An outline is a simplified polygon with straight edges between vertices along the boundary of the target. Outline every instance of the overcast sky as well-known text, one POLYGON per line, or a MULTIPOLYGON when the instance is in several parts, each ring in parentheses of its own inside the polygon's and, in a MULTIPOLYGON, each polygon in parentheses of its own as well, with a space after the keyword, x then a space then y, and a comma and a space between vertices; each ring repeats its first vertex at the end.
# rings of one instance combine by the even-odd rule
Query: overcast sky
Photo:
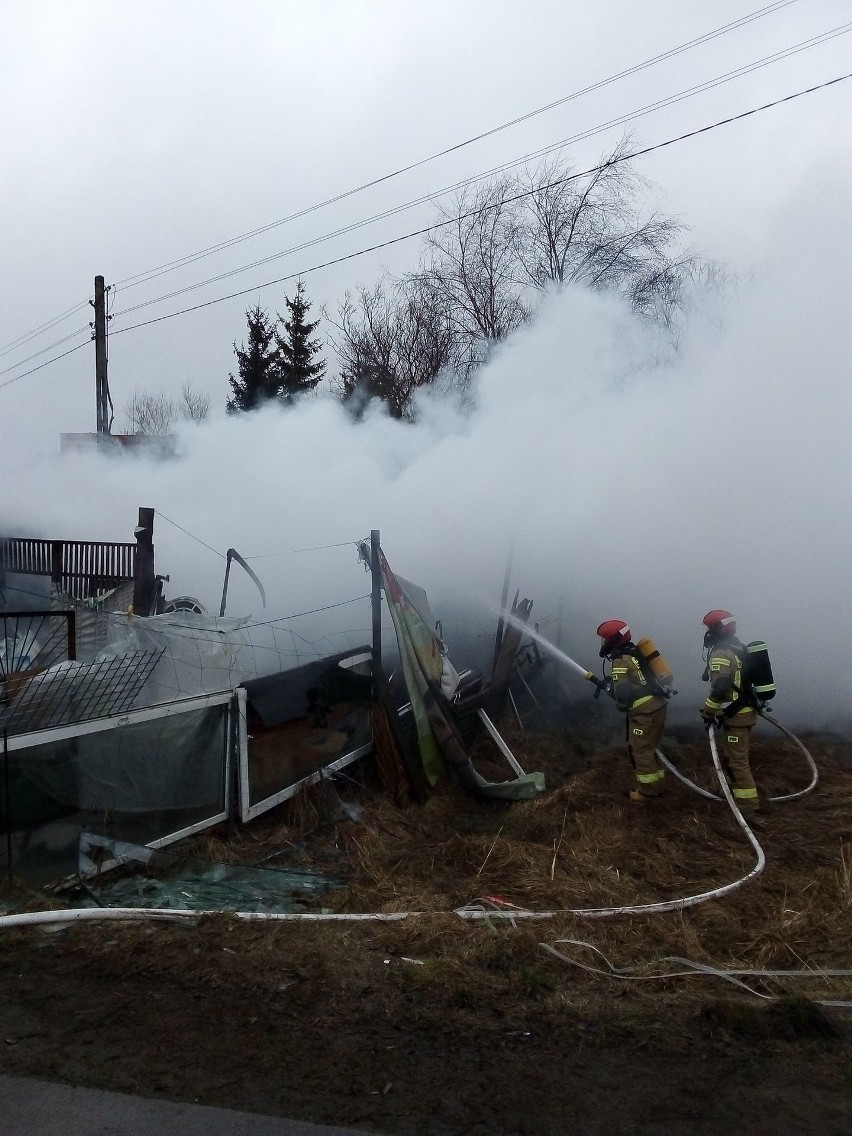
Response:
MULTIPOLYGON (((346 290, 417 263, 416 240, 315 272, 311 267, 421 227, 435 215, 429 204, 135 312, 125 310, 279 252, 638 110, 843 25, 852 18, 847 0, 797 0, 735 30, 390 180, 140 285, 132 278, 297 213, 598 82, 766 6, 749 2, 485 0, 286 2, 0 0, 0 227, 0 348, 79 304, 71 318, 0 356, 0 529, 51 536, 130 540, 137 505, 155 506, 214 547, 253 553, 354 539, 377 526, 404 576, 442 579, 441 560, 465 566, 470 589, 499 593, 509 517, 520 522, 519 583, 551 616, 568 579, 577 626, 611 616, 660 620, 696 621, 708 607, 742 604, 753 611, 754 633, 769 636, 795 607, 810 610, 821 633, 852 614, 845 574, 850 548, 830 521, 848 510, 848 319, 852 80, 642 158, 636 168, 652 182, 648 203, 690 225, 689 245, 730 265, 740 281, 722 327, 700 312, 676 362, 655 368, 659 344, 611 302, 579 295, 553 299, 487 371, 478 415, 464 423, 437 406, 415 432, 376 420, 357 433, 328 405, 236 423, 221 418, 248 305, 281 310, 288 283, 261 289, 263 282, 301 272, 314 307, 338 305, 346 290), (94 275, 113 286, 109 373, 117 426, 135 388, 177 391, 186 380, 211 395, 216 420, 186 439, 184 460, 161 470, 58 458, 59 433, 95 429, 93 346, 11 383, 22 372, 86 340, 94 275), (244 289, 247 295, 134 331, 129 325, 244 289), (630 584, 612 566, 628 540, 635 556, 630 584), (622 444, 641 456, 628 469, 616 464, 622 444), (644 388, 624 386, 627 374, 644 376, 644 388), (24 362, 72 332, 76 337, 24 362)), ((637 119, 629 127, 639 149, 852 71, 848 33, 637 119)), ((158 568, 185 574, 179 587, 214 606, 222 566, 185 537, 158 524, 158 568)), ((624 133, 618 123, 568 148, 576 167, 591 167, 624 133)), ((355 594, 337 566, 311 576, 305 603, 355 594)), ((582 655, 596 646, 586 627, 582 655)))
MULTIPOLYGON (((120 281, 266 225, 572 93, 767 6, 757 0, 718 0, 711 6, 674 0, 606 0, 590 5, 561 0, 438 0, 434 2, 330 0, 320 3, 208 0, 125 0, 120 4, 82 0, 2 0, 0 51, 2 270, 0 348, 92 295, 95 274, 115 286, 114 313, 291 247, 651 104, 843 25, 852 15, 845 0, 798 0, 733 31, 340 203, 139 286, 125 287, 120 281)), ((711 255, 739 259, 772 205, 821 166, 848 159, 849 83, 643 159, 638 168, 657 184, 656 203, 691 226, 691 243, 711 255)), ((245 337, 244 310, 258 299, 271 311, 282 308, 286 284, 259 291, 257 285, 419 228, 435 215, 426 206, 112 321, 110 384, 118 416, 136 387, 178 389, 186 379, 209 392, 221 413, 234 360, 232 343, 245 337), (125 334, 121 328, 244 288, 246 297, 125 334)), ((636 147, 646 146, 849 71, 851 36, 847 34, 636 120, 630 127, 636 147)), ((56 411, 49 433, 94 428, 93 348, 87 347, 2 392, 3 409, 47 397, 56 411)), ((346 288, 417 261, 415 241, 304 277, 312 300, 335 307, 346 288)), ((1 371, 79 328, 83 335, 0 376, 0 383, 85 339, 86 308, 56 328, 0 357, 1 371)), ((617 125, 569 149, 578 167, 591 166, 625 129, 617 125)))

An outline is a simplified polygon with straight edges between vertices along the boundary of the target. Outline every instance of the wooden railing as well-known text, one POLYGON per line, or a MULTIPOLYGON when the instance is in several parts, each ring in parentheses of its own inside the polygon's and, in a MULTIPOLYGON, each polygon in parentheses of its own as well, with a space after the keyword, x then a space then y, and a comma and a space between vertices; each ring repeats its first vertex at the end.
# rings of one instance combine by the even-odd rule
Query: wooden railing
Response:
POLYGON ((27 575, 47 576, 66 593, 80 600, 134 579, 137 545, 132 543, 52 540, 34 538, 8 537, 0 539, 0 570, 27 575))

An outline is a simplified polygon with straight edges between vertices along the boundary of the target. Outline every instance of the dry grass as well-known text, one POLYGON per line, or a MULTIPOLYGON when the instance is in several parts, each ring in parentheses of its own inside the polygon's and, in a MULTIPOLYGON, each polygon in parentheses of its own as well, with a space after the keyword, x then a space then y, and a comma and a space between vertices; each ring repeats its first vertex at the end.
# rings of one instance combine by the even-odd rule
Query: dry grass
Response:
MULTIPOLYGON (((380 997, 397 995, 459 1010, 495 1001, 508 1010, 533 1000, 576 1013, 629 984, 632 1002, 649 1005, 671 995, 682 1007, 721 993, 719 980, 706 977, 643 983, 587 974, 545 954, 540 943, 571 939, 593 944, 616 966, 640 965, 639 976, 673 969, 661 960, 674 955, 721 967, 798 969, 852 967, 849 931, 852 886, 852 766, 840 746, 827 739, 812 744, 822 778, 816 793, 800 801, 764 809, 755 827, 768 861, 764 874, 729 897, 670 915, 591 920, 572 916, 570 908, 640 904, 688 896, 737 879, 752 868, 754 856, 725 805, 701 799, 670 778, 666 797, 648 807, 631 805, 622 795, 630 780, 622 751, 595 752, 583 773, 568 775, 577 760, 562 734, 516 736, 510 742, 525 768, 545 771, 551 789, 536 800, 511 804, 475 800, 447 782, 421 807, 397 808, 375 787, 344 786, 339 792, 363 811, 358 824, 342 816, 326 786, 320 785, 229 837, 206 837, 195 842, 191 854, 226 862, 256 863, 277 850, 292 848, 311 858, 347 856, 349 884, 330 899, 337 911, 423 912, 417 918, 386 924, 245 924, 228 917, 204 921, 195 932, 235 950, 217 949, 204 964, 206 982, 234 982, 232 954, 238 954, 239 981, 255 989, 299 981, 304 973, 331 985, 361 983, 380 997), (452 909, 475 902, 562 913, 542 922, 462 922, 452 909)), ((755 740, 753 765, 758 784, 770 794, 789 791, 807 783, 801 756, 785 741, 755 740)), ((161 927, 122 929, 122 952, 128 956, 126 937, 157 945, 156 965, 163 965, 168 941, 182 952, 186 931, 161 927)), ((712 786, 706 745, 700 741, 680 747, 676 758, 687 775, 712 786)), ((836 980, 810 984, 800 993, 823 997, 852 998, 852 981, 836 980)), ((604 965, 582 947, 564 946, 565 953, 587 964, 604 965)), ((87 943, 103 942, 94 929, 79 930, 87 943)), ((777 982, 760 989, 782 992, 777 982)))
MULTIPOLYGON (((848 919, 852 898, 852 766, 828 740, 816 745, 822 780, 815 794, 798 802, 764 808, 756 827, 768 861, 764 874, 731 896, 682 912, 662 916, 583 920, 569 914, 571 908, 635 905, 696 894, 738 878, 752 868, 754 855, 725 806, 701 799, 670 778, 666 797, 648 808, 631 806, 621 795, 630 780, 621 751, 594 753, 585 772, 568 776, 577 754, 566 751, 564 734, 515 736, 511 743, 526 768, 544 769, 552 789, 536 800, 511 804, 474 800, 447 782, 423 806, 400 810, 376 789, 359 790, 356 799, 363 812, 363 823, 328 819, 327 790, 317 787, 262 825, 244 831, 238 846, 256 859, 287 840, 317 849, 328 840, 348 854, 349 885, 335 897, 339 911, 430 912, 436 914, 382 927, 379 937, 393 955, 419 955, 428 965, 403 967, 406 982, 423 984, 433 980, 435 958, 445 979, 448 967, 490 975, 519 969, 552 974, 561 964, 542 955, 538 943, 567 937, 592 942, 616 965, 649 964, 672 954, 711 964, 760 968, 849 967, 848 919), (448 912, 471 903, 565 913, 541 923, 510 926, 462 924, 448 912)), ((806 771, 795 746, 756 739, 753 766, 762 789, 770 796, 806 784, 806 771)), ((680 747, 677 758, 686 773, 710 788, 714 781, 702 741, 680 747)), ((707 989, 715 980, 695 978, 690 987, 707 989)), ((850 983, 836 982, 826 988, 845 995, 850 983)), ((367 940, 377 933, 358 927, 356 937, 367 940)))

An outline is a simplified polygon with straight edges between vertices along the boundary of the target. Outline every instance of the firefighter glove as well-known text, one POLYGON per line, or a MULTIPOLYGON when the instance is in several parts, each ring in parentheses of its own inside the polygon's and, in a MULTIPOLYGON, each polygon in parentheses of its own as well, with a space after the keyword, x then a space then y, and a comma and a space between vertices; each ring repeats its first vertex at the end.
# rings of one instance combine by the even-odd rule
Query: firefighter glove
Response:
POLYGON ((595 687, 595 693, 593 697, 597 699, 602 692, 614 698, 613 687, 611 676, 601 680, 593 679, 595 687))

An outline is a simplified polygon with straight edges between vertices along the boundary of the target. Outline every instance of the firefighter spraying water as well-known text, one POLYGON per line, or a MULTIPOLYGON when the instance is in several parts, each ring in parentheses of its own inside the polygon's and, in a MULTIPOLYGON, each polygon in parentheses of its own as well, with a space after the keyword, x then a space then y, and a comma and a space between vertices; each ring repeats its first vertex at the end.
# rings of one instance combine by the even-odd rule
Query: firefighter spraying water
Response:
POLYGON ((672 695, 673 674, 651 639, 644 638, 634 645, 629 625, 621 619, 610 619, 600 624, 596 632, 601 639, 600 657, 611 664, 610 679, 601 685, 615 700, 619 710, 626 714, 627 749, 636 784, 627 792, 628 800, 638 804, 645 803, 660 795, 665 771, 656 755, 665 725, 667 702, 672 695))
POLYGON ((671 686, 673 678, 670 668, 650 639, 644 638, 634 645, 628 624, 622 620, 612 619, 600 624, 596 632, 602 639, 600 657, 611 662, 611 673, 599 678, 539 633, 504 611, 503 617, 531 637, 581 676, 596 685, 595 698, 603 692, 614 698, 619 708, 626 713, 628 755, 634 772, 635 784, 628 792, 628 799, 637 804, 645 803, 660 794, 664 768, 656 755, 665 724, 667 700, 676 693, 671 686))
MULTIPOLYGON (((766 645, 762 640, 743 644, 735 637, 736 622, 730 612, 715 608, 705 616, 707 663, 704 679, 711 682, 710 691, 701 711, 712 747, 719 742, 720 766, 737 806, 753 807, 758 798, 748 762, 748 745, 751 728, 759 716, 786 736, 801 752, 810 769, 810 781, 804 788, 767 799, 778 802, 800 799, 813 791, 818 782, 818 773, 812 756, 798 737, 766 712, 766 704, 775 694, 776 690, 766 645), (732 765, 730 752, 736 745, 734 760, 732 765)), ((654 676, 644 694, 641 690, 628 706, 640 710, 653 705, 652 701, 640 702, 654 690, 654 696, 666 699, 677 693, 671 689, 671 670, 650 640, 641 639, 634 646, 636 665, 654 676)), ((623 663, 618 666, 619 673, 599 678, 533 628, 504 611, 503 618, 536 641, 551 654, 596 687, 595 698, 602 693, 613 695, 617 683, 630 678, 632 663, 627 664, 627 676, 622 675, 623 663)), ((706 798, 723 799, 693 783, 676 768, 655 744, 653 754, 655 765, 642 775, 657 773, 654 781, 638 782, 632 793, 641 793, 646 786, 656 784, 658 793, 664 770, 671 773, 692 791, 706 798)), ((602 637, 601 657, 609 655, 625 645, 614 641, 610 650, 605 650, 607 641, 615 635, 631 635, 628 625, 619 619, 599 624, 598 633, 602 637)), ((636 693, 629 682, 622 688, 625 694, 636 693)), ((642 761, 647 756, 642 745, 642 761)), ((628 729, 630 725, 630 711, 628 707, 628 729)))

